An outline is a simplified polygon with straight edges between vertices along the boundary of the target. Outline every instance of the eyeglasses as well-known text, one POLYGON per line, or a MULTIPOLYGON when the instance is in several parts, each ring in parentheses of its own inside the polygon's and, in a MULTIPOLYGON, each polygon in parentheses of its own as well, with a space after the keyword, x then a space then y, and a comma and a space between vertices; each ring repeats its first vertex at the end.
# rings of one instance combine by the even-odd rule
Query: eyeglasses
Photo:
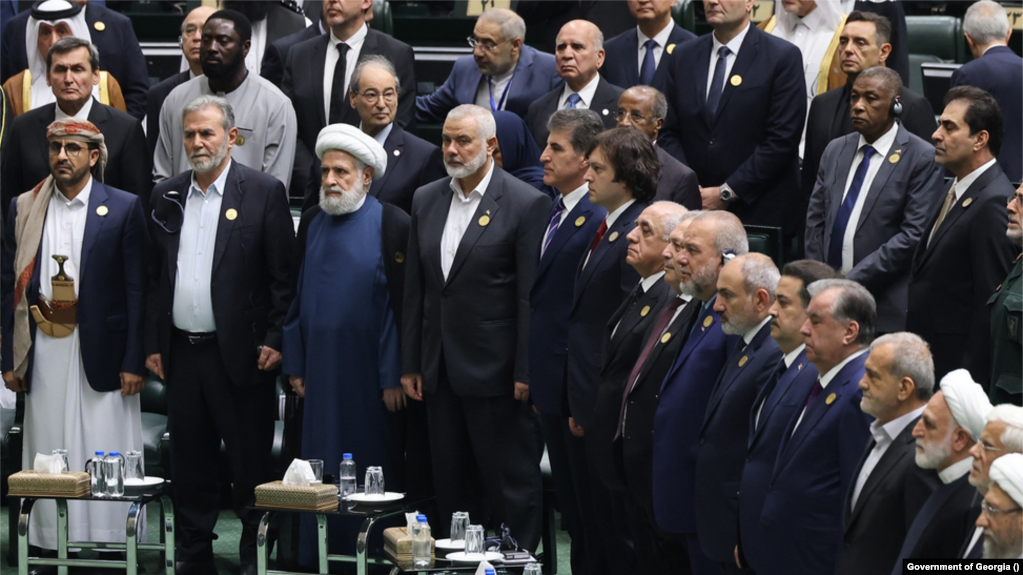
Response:
POLYGON ((630 113, 623 109, 619 109, 616 114, 616 118, 619 122, 628 117, 635 123, 640 123, 645 121, 648 119, 644 116, 634 111, 630 113))
POLYGON ((999 448, 983 443, 979 443, 984 452, 1001 452, 1006 450, 1003 448, 999 448))
POLYGON ((511 40, 506 40, 499 43, 495 43, 488 39, 482 40, 478 40, 473 34, 466 38, 469 46, 474 49, 478 46, 485 52, 494 52, 497 48, 499 46, 509 42, 511 40))
POLYGON ((1017 201, 1023 202, 1023 195, 1017 194, 1018 193, 1013 193, 1006 198, 1006 205, 1007 205, 1011 204, 1014 200, 1017 201))
POLYGON ((397 98, 397 92, 393 90, 388 90, 381 94, 375 91, 368 91, 363 93, 353 92, 365 99, 369 104, 373 105, 379 100, 381 96, 386 103, 393 103, 397 98))
POLYGON ((65 142, 54 141, 49 144, 48 149, 51 156, 58 156, 63 148, 68 158, 74 158, 79 156, 85 147, 75 142, 71 142, 63 143, 65 142))
POLYGON ((1023 508, 1017 507, 1010 509, 1000 509, 992 507, 985 499, 981 504, 982 510, 984 513, 991 517, 1003 514, 1009 513, 1013 513, 1023 511, 1023 508))

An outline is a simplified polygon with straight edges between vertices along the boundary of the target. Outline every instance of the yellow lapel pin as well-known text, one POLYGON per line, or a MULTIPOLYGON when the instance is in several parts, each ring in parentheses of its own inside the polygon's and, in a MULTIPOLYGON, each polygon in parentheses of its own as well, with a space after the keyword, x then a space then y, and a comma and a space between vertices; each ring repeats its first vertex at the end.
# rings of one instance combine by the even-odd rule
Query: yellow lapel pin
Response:
POLYGON ((106 27, 105 23, 101 21, 97 21, 96 23, 95 21, 94 28, 98 31, 104 31, 106 27))
POLYGON ((576 227, 580 227, 585 223, 586 219, 584 216, 579 216, 575 221, 575 225, 576 227))
POLYGON ((713 318, 711 316, 707 316, 704 321, 703 323, 703 327, 706 328, 711 326, 713 322, 713 318))
POLYGON ((650 311, 650 307, 649 305, 643 307, 640 313, 641 317, 646 317, 650 311))
POLYGON ((666 333, 661 337, 660 342, 663 344, 667 343, 671 338, 671 333, 669 332, 667 333, 666 333))
POLYGON ((742 84, 742 77, 738 75, 733 75, 730 79, 730 83, 732 86, 737 87, 742 84))
POLYGON ((676 46, 677 45, 673 43, 666 46, 665 50, 669 55, 672 54, 676 46))
POLYGON ((483 227, 487 226, 490 222, 490 218, 488 215, 484 215, 480 217, 478 221, 479 225, 483 227))
POLYGON ((616 231, 610 234, 608 242, 612 243, 616 241, 619 235, 620 234, 616 231))
POLYGON ((743 367, 747 362, 748 361, 748 357, 744 355, 740 359, 738 363, 738 367, 743 367))
POLYGON ((96 208, 96 214, 102 217, 107 215, 109 211, 107 207, 102 205, 96 208))
POLYGON ((965 208, 970 206, 973 202, 973 198, 967 198, 963 203, 963 207, 965 208))
POLYGON ((826 405, 830 405, 833 404, 837 397, 835 393, 830 393, 832 394, 829 394, 825 401, 826 405))
POLYGON ((399 264, 403 263, 405 261, 405 257, 403 253, 398 251, 395 255, 395 262, 399 264))
POLYGON ((895 164, 896 163, 900 160, 901 156, 897 153, 893 153, 888 159, 891 164, 895 164))
POLYGON ((236 219, 238 215, 237 209, 231 208, 227 210, 226 209, 225 215, 226 219, 230 221, 232 221, 236 219))

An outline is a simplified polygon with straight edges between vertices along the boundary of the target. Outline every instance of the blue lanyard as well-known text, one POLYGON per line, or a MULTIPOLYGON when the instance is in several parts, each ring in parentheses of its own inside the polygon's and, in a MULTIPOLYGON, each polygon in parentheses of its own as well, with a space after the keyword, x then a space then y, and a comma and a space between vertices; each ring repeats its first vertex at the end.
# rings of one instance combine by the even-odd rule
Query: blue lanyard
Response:
POLYGON ((514 76, 514 75, 510 78, 505 88, 499 103, 495 108, 495 105, 493 95, 493 77, 488 75, 488 83, 491 109, 495 112, 503 108, 514 76))

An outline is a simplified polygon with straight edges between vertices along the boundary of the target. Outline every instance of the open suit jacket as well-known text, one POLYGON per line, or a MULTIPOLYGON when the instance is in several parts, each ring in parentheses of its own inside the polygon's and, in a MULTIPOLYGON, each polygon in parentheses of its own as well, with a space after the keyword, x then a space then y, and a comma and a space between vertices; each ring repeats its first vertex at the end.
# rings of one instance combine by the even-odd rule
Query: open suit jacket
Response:
POLYGON ((315 21, 312 25, 292 34, 268 43, 265 49, 260 69, 260 75, 273 83, 280 88, 283 82, 284 70, 288 55, 292 47, 304 41, 317 37, 321 34, 319 23, 315 21))
POLYGON ((529 297, 531 316, 530 322, 529 355, 530 397, 542 414, 561 415, 566 407, 562 403, 568 347, 569 316, 575 289, 576 271, 580 260, 584 255, 606 213, 604 209, 591 204, 587 195, 583 195, 559 226, 541 257, 539 247, 534 256, 538 261, 529 297))
MULTIPOLYGON (((639 58, 638 29, 634 27, 604 42, 605 60, 599 72, 612 84, 627 89, 640 84, 640 62, 639 58)), ((666 80, 675 49, 685 42, 695 39, 696 35, 682 28, 672 20, 670 25, 672 29, 668 37, 668 45, 661 47, 663 50, 650 85, 663 91, 663 85, 666 80)))
MULTIPOLYGON (((90 387, 99 392, 109 392, 121 389, 120 372, 145 375, 142 339, 145 322, 146 264, 149 242, 141 201, 137 196, 93 180, 83 238, 79 276, 74 278, 78 289, 78 318, 81 358, 90 387), (103 216, 96 211, 101 206, 107 209, 103 216)), ((0 304, 2 308, 2 372, 13 370, 13 333, 15 272, 14 261, 16 250, 15 223, 17 215, 16 200, 12 200, 8 217, 4 229, 0 304)), ((38 246, 22 246, 36 251, 36 262, 31 279, 24 293, 30 306, 39 304, 40 283, 51 279, 41 277, 42 240, 38 246)), ((29 328, 34 343, 36 324, 30 313, 29 328)), ((33 352, 29 350, 29 377, 33 352)), ((37 197, 35 201, 49 201, 49 198, 37 197)))
POLYGON ((749 415, 759 392, 773 376, 782 355, 778 345, 770 336, 771 326, 769 321, 760 328, 748 345, 743 346, 741 338, 736 344, 715 384, 707 406, 700 437, 696 461, 696 518, 698 539, 705 555, 714 561, 725 562, 731 559, 737 543, 739 488, 749 437, 749 415))
POLYGON ((863 375, 866 352, 846 363, 806 412, 801 422, 796 426, 809 392, 803 398, 785 429, 759 521, 762 546, 770 552, 757 561, 750 557, 750 566, 760 575, 813 575, 834 572, 842 541, 842 504, 844 495, 853 482, 862 452, 869 439, 869 417, 860 410, 862 395, 858 385, 863 375))
POLYGON ((928 238, 942 207, 940 201, 935 205, 913 259, 906 329, 921 336, 930 344, 935 363, 935 376, 939 379, 954 369, 967 368, 975 380, 986 383, 990 381, 990 314, 986 305, 990 296, 1006 277, 1020 249, 1004 236, 1008 221, 1004 200, 1015 190, 996 163, 978 177, 948 213, 928 245, 928 238))
POLYGON ((958 553, 966 537, 974 532, 975 523, 980 511, 980 498, 977 491, 968 481, 968 473, 947 484, 939 483, 922 506, 915 519, 909 527, 903 544, 891 569, 892 575, 901 575, 903 571, 902 559, 910 558, 929 559, 953 559, 958 557, 958 553))
MULTIPOLYGON (((859 192, 866 195, 858 221, 848 223, 855 226, 853 245, 853 268, 844 276, 865 286, 877 300, 877 330, 888 333, 904 330, 908 297, 909 275, 913 254, 925 230, 934 206, 942 204, 946 190, 940 168, 934 161, 934 147, 912 134, 903 126, 899 126, 892 147, 885 158, 874 158, 871 162, 881 162, 870 188, 859 192)), ((835 140, 829 145, 822 158, 824 169, 819 172, 806 219, 806 258, 827 262, 835 222, 846 191, 846 186, 861 134, 854 132, 835 140)))
POLYGON ((546 228, 551 199, 534 188, 518 180, 494 164, 492 178, 462 238, 446 280, 441 267, 441 240, 452 200, 451 177, 436 181, 417 190, 413 204, 407 264, 402 347, 403 373, 422 373, 424 391, 436 391, 442 354, 453 394, 465 397, 492 397, 512 394, 513 382, 529 383, 528 352, 530 311, 529 302, 539 244, 546 228))
POLYGON ((660 146, 655 145, 655 150, 661 163, 661 170, 654 201, 666 200, 675 202, 690 210, 702 210, 702 200, 699 190, 699 185, 695 172, 663 150, 660 146))
MULTIPOLYGON (((273 177, 232 161, 229 169, 217 228, 211 278, 211 299, 221 356, 232 383, 238 387, 253 387, 264 383, 273 376, 256 368, 260 345, 281 351, 283 323, 292 299, 292 267, 296 253, 294 224, 289 211, 283 184, 273 177), (235 212, 234 220, 228 217, 228 210, 235 212)), ((146 354, 161 353, 164 366, 169 366, 173 322, 172 315, 179 243, 183 211, 164 195, 170 191, 178 191, 184 201, 188 196, 192 175, 190 170, 160 183, 154 188, 152 198, 153 212, 149 223, 155 249, 149 265, 150 277, 146 347, 146 354)))
MULTIPOLYGON (((542 149, 546 147, 549 134, 547 127, 548 120, 554 112, 558 110, 558 103, 563 91, 563 87, 559 85, 529 105, 526 123, 538 146, 542 149)), ((606 129, 610 129, 616 127, 616 117, 618 106, 618 99, 624 90, 599 76, 598 84, 588 108, 598 114, 603 122, 606 129)))

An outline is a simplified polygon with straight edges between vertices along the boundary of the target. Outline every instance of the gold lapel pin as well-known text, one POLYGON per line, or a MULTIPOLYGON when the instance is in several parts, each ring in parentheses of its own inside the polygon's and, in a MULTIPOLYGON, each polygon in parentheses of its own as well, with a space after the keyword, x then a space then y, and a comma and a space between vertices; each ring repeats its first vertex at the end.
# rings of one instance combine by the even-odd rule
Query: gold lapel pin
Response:
POLYGON ((96 23, 95 21, 94 28, 98 31, 104 31, 106 27, 105 23, 101 21, 97 21, 96 23))
POLYGON ((489 224, 491 220, 489 216, 488 215, 484 215, 479 218, 478 223, 480 226, 484 227, 488 225, 489 224))
POLYGON ((669 55, 672 54, 676 46, 677 45, 673 43, 666 46, 665 50, 669 55))
POLYGON ((613 232, 612 232, 608 239, 609 243, 611 243, 615 242, 619 235, 617 231, 613 232))
POLYGON ((236 209, 232 208, 226 210, 225 215, 226 219, 230 221, 232 221, 236 219, 238 215, 238 213, 236 209))
POLYGON ((579 216, 575 221, 575 225, 576 227, 580 227, 585 223, 586 219, 584 216, 579 216))
POLYGON ((403 253, 401 252, 397 252, 394 258, 396 263, 400 264, 404 262, 405 261, 405 257, 403 253))
POLYGON ((96 214, 102 217, 107 215, 109 211, 107 207, 103 205, 96 207, 96 214))
POLYGON ((660 342, 663 344, 667 343, 671 338, 671 333, 669 332, 667 333, 666 333, 661 337, 660 342))
POLYGON ((891 164, 895 164, 896 163, 900 160, 901 156, 897 153, 893 153, 888 159, 891 164))
POLYGON ((641 317, 646 317, 650 311, 650 307, 649 305, 643 307, 640 313, 641 317))
POLYGON ((748 361, 748 357, 744 355, 740 359, 738 363, 738 367, 743 367, 747 362, 748 361))
POLYGON ((707 316, 704 321, 703 323, 703 327, 706 328, 711 326, 713 322, 713 318, 711 316, 707 316))
POLYGON ((830 405, 833 404, 837 397, 835 393, 830 393, 832 394, 829 394, 825 401, 826 405, 830 405))
POLYGON ((730 80, 731 85, 736 87, 740 85, 742 82, 742 77, 736 74, 731 77, 730 80))
POLYGON ((963 203, 963 207, 965 208, 970 206, 973 202, 973 198, 971 197, 972 198, 967 198, 963 203))
POLYGON ((236 138, 236 143, 238 146, 242 146, 245 144, 246 140, 244 136, 239 134, 236 138))

